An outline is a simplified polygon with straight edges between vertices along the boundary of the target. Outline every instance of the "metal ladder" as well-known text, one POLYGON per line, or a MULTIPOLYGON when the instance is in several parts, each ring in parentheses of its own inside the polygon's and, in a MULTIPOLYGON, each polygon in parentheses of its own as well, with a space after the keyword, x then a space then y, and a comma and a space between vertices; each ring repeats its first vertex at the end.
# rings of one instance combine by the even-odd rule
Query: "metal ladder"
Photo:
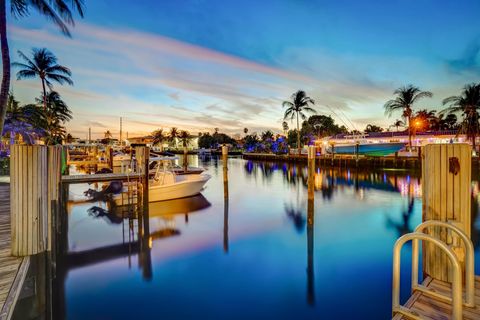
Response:
POLYGON ((416 313, 405 307, 400 304, 400 255, 403 245, 412 240, 412 279, 411 288, 412 292, 419 291, 426 295, 452 303, 452 320, 462 320, 463 306, 475 307, 474 294, 474 250, 472 242, 462 230, 452 224, 440 221, 432 220, 424 222, 417 227, 414 232, 404 235, 397 240, 394 246, 393 257, 392 309, 392 315, 399 313, 412 319, 421 320, 422 318, 416 313), (418 283, 418 258, 419 254, 418 244, 419 240, 430 242, 445 252, 451 263, 453 276, 452 287, 452 297, 441 294, 429 288, 418 283), (465 301, 462 301, 462 272, 460 262, 449 244, 423 232, 432 227, 443 227, 457 234, 464 244, 466 252, 466 271, 465 275, 466 297, 465 301))

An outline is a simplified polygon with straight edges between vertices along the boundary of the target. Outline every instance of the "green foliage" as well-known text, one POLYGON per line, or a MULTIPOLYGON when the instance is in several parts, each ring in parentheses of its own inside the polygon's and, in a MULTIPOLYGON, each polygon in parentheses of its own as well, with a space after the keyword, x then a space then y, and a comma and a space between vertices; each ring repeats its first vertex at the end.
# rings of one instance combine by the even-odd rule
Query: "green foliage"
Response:
POLYGON ((347 129, 343 126, 339 126, 335 123, 334 119, 330 116, 320 115, 311 115, 308 120, 308 124, 312 127, 312 131, 314 135, 320 138, 323 137, 335 135, 341 133, 346 133, 347 129))
POLYGON ((376 125, 370 124, 368 124, 365 129, 364 131, 365 133, 369 133, 382 132, 383 130, 384 129, 376 125))
POLYGON ((225 144, 229 144, 236 145, 236 140, 223 133, 219 133, 217 132, 213 134, 213 135, 209 133, 204 133, 199 137, 198 144, 200 148, 217 148, 221 145, 225 144))

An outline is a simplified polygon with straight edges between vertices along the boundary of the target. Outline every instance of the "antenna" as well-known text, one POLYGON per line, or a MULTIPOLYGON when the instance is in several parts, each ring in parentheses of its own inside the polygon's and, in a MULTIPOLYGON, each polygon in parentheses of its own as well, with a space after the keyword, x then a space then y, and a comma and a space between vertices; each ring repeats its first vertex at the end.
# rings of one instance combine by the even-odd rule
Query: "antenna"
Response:
POLYGON ((123 145, 122 140, 122 117, 120 117, 120 135, 119 139, 120 145, 123 145))

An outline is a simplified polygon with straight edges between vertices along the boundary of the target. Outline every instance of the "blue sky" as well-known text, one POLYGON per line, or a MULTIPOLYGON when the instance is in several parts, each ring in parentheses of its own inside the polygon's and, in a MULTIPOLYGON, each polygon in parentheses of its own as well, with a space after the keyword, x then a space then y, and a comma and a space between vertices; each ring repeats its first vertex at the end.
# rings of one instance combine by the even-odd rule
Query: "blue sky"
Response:
MULTIPOLYGON (((396 87, 412 83, 434 93, 434 99, 425 100, 419 107, 440 108, 442 99, 459 91, 464 84, 479 80, 480 72, 480 2, 473 0, 446 1, 424 0, 358 1, 308 1, 304 0, 276 1, 217 1, 195 0, 173 1, 140 1, 86 0, 86 19, 78 20, 71 39, 63 37, 56 28, 43 19, 34 16, 16 21, 10 18, 10 36, 13 60, 17 59, 16 50, 29 51, 31 47, 47 47, 57 55, 61 63, 70 67, 74 74, 75 87, 56 87, 74 111, 74 119, 67 128, 74 134, 83 138, 90 127, 97 136, 106 130, 118 133, 118 118, 122 116, 130 135, 144 134, 158 128, 176 126, 193 132, 212 131, 215 126, 229 133, 241 133, 246 126, 252 132, 270 129, 280 132, 283 112, 281 102, 298 89, 303 89, 317 101, 317 112, 332 115, 339 123, 361 129, 371 122, 387 127, 395 118, 385 118, 382 106, 396 87)), ((12 90, 24 102, 29 101, 41 91, 38 81, 13 81, 12 90)))

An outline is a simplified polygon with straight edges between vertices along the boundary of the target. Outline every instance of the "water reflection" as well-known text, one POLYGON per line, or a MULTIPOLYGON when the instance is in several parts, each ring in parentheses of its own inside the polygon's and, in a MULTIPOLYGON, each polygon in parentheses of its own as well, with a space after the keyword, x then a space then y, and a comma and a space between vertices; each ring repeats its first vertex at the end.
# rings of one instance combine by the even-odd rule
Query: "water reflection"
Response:
MULTIPOLYGON (((399 192, 403 195, 411 195, 416 198, 421 197, 421 188, 419 174, 412 176, 411 172, 393 170, 388 172, 384 171, 373 172, 354 169, 338 168, 319 168, 315 170, 314 183, 314 191, 320 191, 323 199, 329 200, 333 200, 336 190, 349 187, 353 187, 356 192, 359 199, 363 198, 365 190, 375 190, 391 192, 399 192)), ((271 181, 275 172, 281 172, 283 180, 288 184, 293 185, 302 185, 306 190, 308 182, 308 168, 305 164, 289 163, 259 162, 251 160, 245 162, 244 166, 246 175, 255 179, 261 178, 266 181, 271 181)))
MULTIPOLYGON (((362 319, 385 318, 390 317, 391 249, 398 236, 411 230, 421 219, 421 186, 417 175, 403 171, 365 172, 360 170, 316 169, 310 176, 308 166, 288 163, 268 163, 230 159, 227 167, 219 157, 212 157, 206 166, 213 177, 201 196, 154 203, 143 209, 141 205, 119 206, 110 202, 108 196, 98 197, 107 185, 73 186, 64 232, 63 249, 58 251, 53 292, 55 318, 113 318, 117 319, 148 318, 160 311, 165 318, 194 318, 241 319, 262 317, 316 319, 320 317, 348 319, 357 317, 362 319), (358 292, 377 303, 374 311, 358 296, 358 292), (344 308, 338 296, 349 300, 351 308, 344 308), (110 306, 111 301, 116 301, 115 307, 110 306), (94 190, 85 195, 87 189, 94 190)), ((472 210, 472 239, 478 243, 478 210, 472 210)), ((478 185, 474 182, 472 208, 478 208, 478 185)), ((406 295, 410 294, 408 285, 403 285, 406 295)))

